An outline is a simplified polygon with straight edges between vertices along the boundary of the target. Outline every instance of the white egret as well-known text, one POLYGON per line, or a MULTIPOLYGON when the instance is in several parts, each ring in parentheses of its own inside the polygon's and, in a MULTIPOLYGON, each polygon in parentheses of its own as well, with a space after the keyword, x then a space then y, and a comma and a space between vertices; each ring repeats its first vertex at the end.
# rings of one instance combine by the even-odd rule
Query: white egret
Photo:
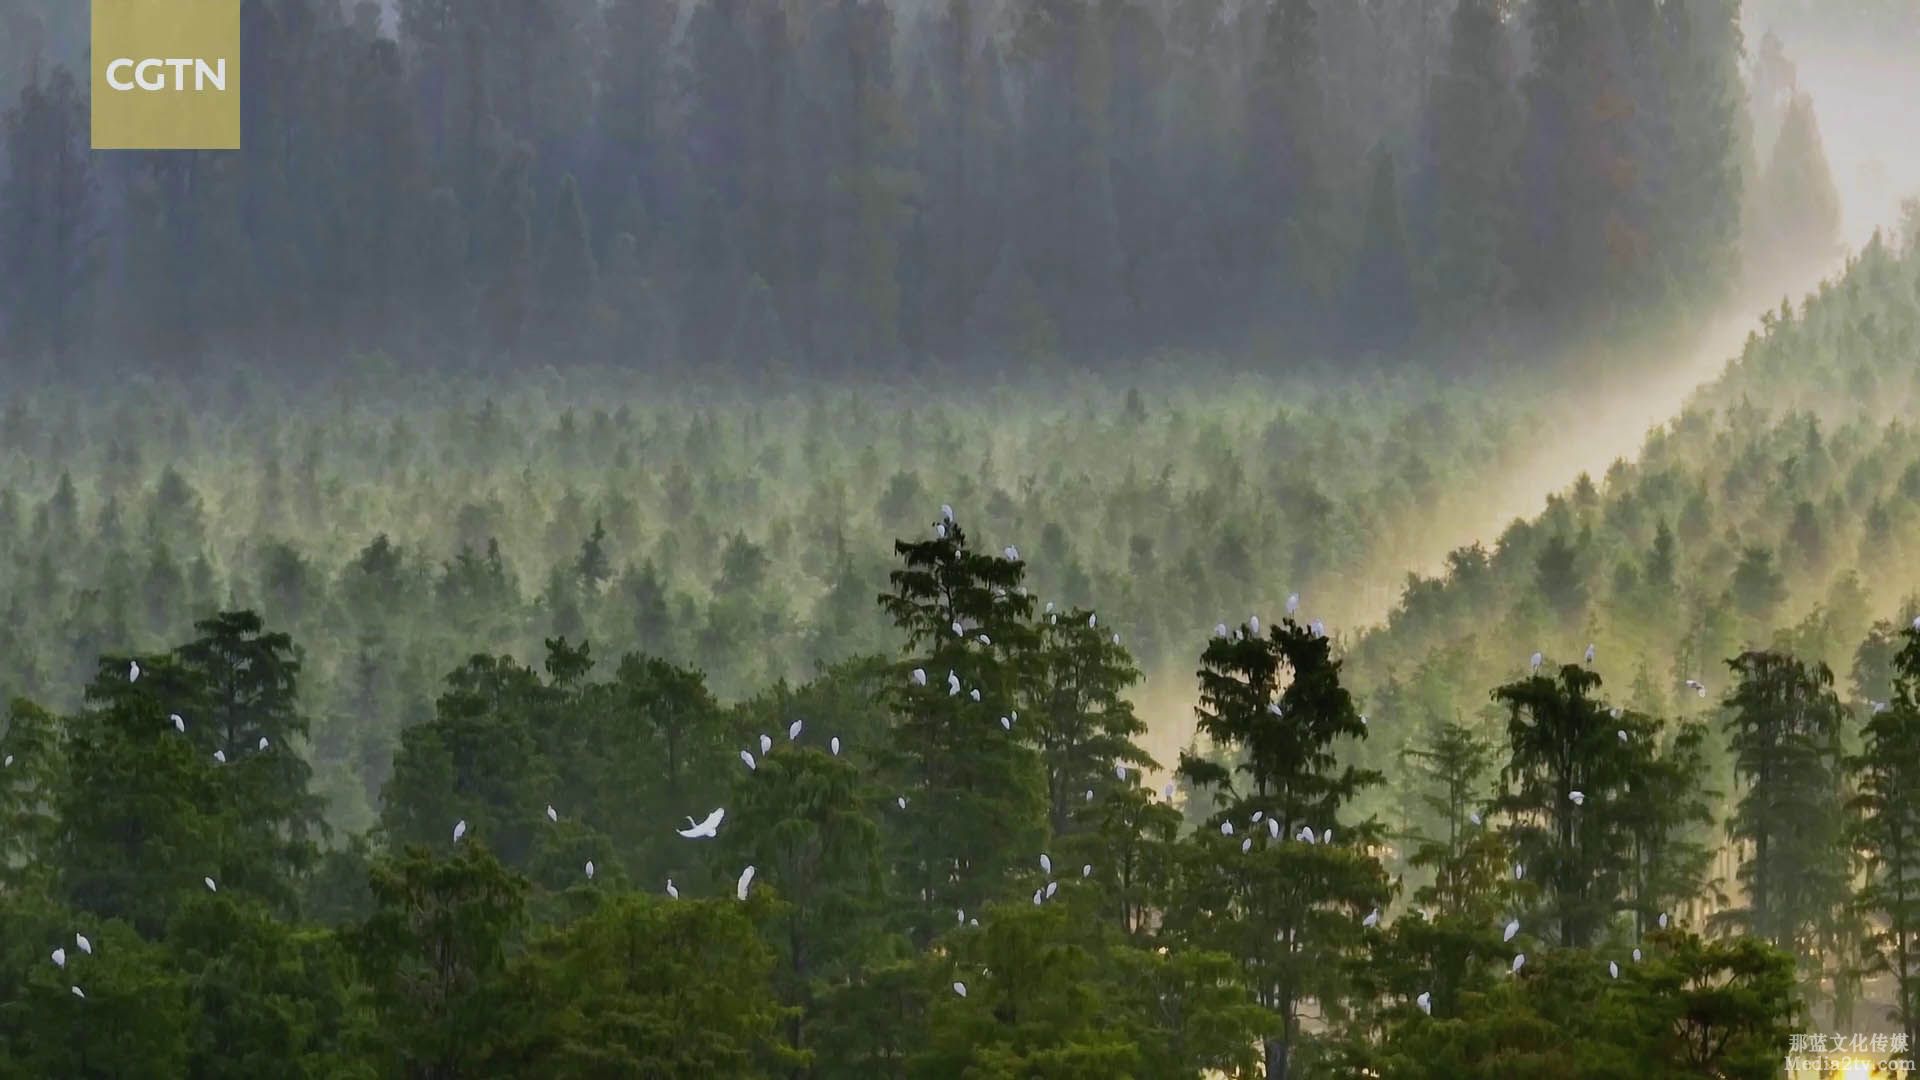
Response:
POLYGON ((1111 640, 1113 645, 1118 646, 1121 644, 1121 635, 1117 633, 1114 633, 1111 640))
POLYGON ((1590 642, 1585 651, 1585 661, 1589 666, 1595 662, 1596 654, 1596 645, 1590 642))
POLYGON ((262 736, 258 741, 257 746, 257 750, 263 752, 267 750, 270 744, 269 740, 266 736, 262 736))
POLYGON ((586 878, 590 881, 595 877, 595 866, 592 860, 587 860, 584 866, 584 871, 586 878))
POLYGON ((1009 545, 1003 549, 1003 557, 1009 561, 1019 561, 1020 557, 1017 549, 1014 545, 1009 545))
POLYGON ((1642 958, 1642 953, 1640 949, 1636 947, 1632 952, 1632 958, 1635 963, 1640 962, 1642 958))
POLYGON ((926 674, 923 668, 914 668, 910 675, 911 682, 915 685, 922 686, 926 686, 926 674))
POLYGON ((78 998, 85 999, 86 997, 85 993, 76 985, 70 987, 71 994, 78 998))
POLYGON ((66 954, 65 949, 61 947, 57 947, 51 954, 51 958, 57 967, 64 968, 66 963, 66 954))
POLYGON ((14 755, 8 754, 4 757, 4 762, 0 762, 0 766, 6 767, 10 767, 14 760, 14 755))
POLYGON ((690 828, 675 831, 684 838, 712 838, 716 836, 717 830, 726 815, 725 808, 716 808, 703 820, 697 823, 691 816, 686 817, 690 828))
POLYGON ((1048 854, 1042 853, 1039 860, 1043 870, 1047 875, 1052 875, 1052 864, 1048 854))
POLYGON ((1431 1014, 1431 997, 1430 992, 1423 991, 1416 998, 1416 1005, 1426 1014, 1431 1014))
POLYGON ((956 696, 960 692, 961 684, 956 674, 950 670, 947 678, 949 693, 950 696, 956 696))
POLYGON ((1517 918, 1509 922, 1506 926, 1503 933, 1503 942, 1510 942, 1516 936, 1522 926, 1517 918))
POLYGON ((1530 660, 1530 666, 1532 671, 1537 672, 1543 664, 1543 653, 1536 651, 1532 653, 1530 660))
POLYGON ((1083 878, 1087 878, 1090 877, 1093 869, 1091 864, 1083 864, 1082 873, 1083 878))
POLYGON ((947 522, 952 522, 954 519, 954 512, 950 504, 942 504, 941 509, 942 518, 947 522))
POLYGON ((1300 606, 1301 601, 1298 593, 1291 593, 1286 600, 1285 608, 1287 615, 1291 616, 1297 612, 1300 606))
POLYGON ((136 682, 140 676, 141 672, 141 668, 137 661, 131 661, 129 668, 129 683, 136 682))
POLYGON ((1608 970, 1611 978, 1617 979, 1619 976, 1619 971, 1617 962, 1609 961, 1608 970))
POLYGON ((1090 614, 1088 620, 1087 625, 1090 629, 1095 627, 1097 623, 1097 616, 1094 614, 1090 614))
POLYGON ((1619 741, 1625 743, 1629 741, 1629 734, 1623 729, 1618 729, 1616 733, 1619 741))
POLYGON ((1221 835, 1229 836, 1233 835, 1234 831, 1233 824, 1229 821, 1222 821, 1220 828, 1221 835))
POLYGON ((1170 801, 1175 797, 1175 786, 1171 781, 1163 786, 1162 793, 1163 798, 1170 801))
POLYGON ((1037 906, 1042 904, 1044 899, 1044 888, 1036 890, 1032 897, 1032 903, 1037 906))
POLYGON ((838 756, 840 752, 840 739, 836 736, 831 738, 830 743, 830 748, 831 752, 834 756, 838 756))
POLYGON ((550 803, 546 807, 546 816, 550 822, 557 822, 558 815, 556 810, 550 803))
POLYGON ((1470 811, 1469 818, 1472 824, 1478 826, 1482 824, 1482 819, 1480 813, 1470 811))
POLYGON ((1125 781, 1127 777, 1127 768, 1123 763, 1115 767, 1116 778, 1121 781, 1125 781))
POLYGON ((1381 914, 1379 908, 1375 907, 1362 921, 1363 928, 1372 928, 1378 925, 1381 914))
POLYGON ((976 688, 970 691, 970 697, 973 702, 977 703, 982 700, 981 691, 976 688))
POLYGON ((210 876, 202 878, 205 885, 210 892, 217 892, 217 887, 214 880, 210 876))
POLYGON ((899 809, 904 810, 908 804, 908 799, 904 796, 899 796, 896 801, 899 809))
POLYGON ((1241 849, 1242 853, 1246 853, 1250 851, 1252 841, 1252 837, 1248 837, 1242 840, 1241 849))
POLYGON ((943 540, 947 538, 947 529, 945 523, 935 523, 933 529, 935 539, 939 540, 943 540))
POLYGON ((1265 816, 1264 811, 1255 811, 1251 818, 1251 823, 1257 824, 1261 822, 1265 816))
POLYGON ((984 646, 991 646, 991 641, 989 635, 983 633, 977 636, 978 643, 984 646))
POLYGON ((789 740, 795 742, 803 729, 803 720, 796 720, 789 725, 788 732, 789 740))
POLYGON ((1220 623, 1215 626, 1214 637, 1227 637, 1227 629, 1224 623, 1220 623))
POLYGON ((1310 628, 1313 636, 1317 638, 1326 637, 1324 622, 1319 619, 1314 619, 1310 628))
POLYGON ((960 981, 955 981, 952 985, 954 992, 959 996, 963 998, 967 997, 967 988, 965 983, 960 981))
POLYGON ((1669 922, 1669 918, 1668 914, 1663 912, 1659 915, 1658 922, 1659 928, 1665 930, 1668 926, 1669 922))
POLYGON ((1310 827, 1304 826, 1296 838, 1312 845, 1315 841, 1315 835, 1310 827))
POLYGON ((1278 839, 1280 835, 1280 824, 1276 818, 1269 818, 1266 822, 1271 839, 1278 839))
POLYGON ((750 771, 757 771, 757 763, 753 754, 749 751, 744 749, 739 752, 739 757, 750 771))
POLYGON ((1094 795, 1093 789, 1086 789, 1084 795, 1084 801, 1089 802, 1093 801, 1094 795))
POLYGON ((227 760, 223 750, 216 750, 213 755, 214 760, 218 763, 224 764, 227 760))
POLYGON ((963 637, 965 634, 964 627, 960 621, 956 620, 950 624, 950 628, 956 637, 963 637))
POLYGON ((1523 952, 1514 957, 1511 967, 1511 972, 1516 975, 1526 963, 1526 956, 1523 952))
POLYGON ((750 864, 744 869, 739 878, 736 887, 736 894, 739 900, 743 901, 747 899, 749 888, 756 872, 756 868, 750 864))
POLYGON ((1331 826, 1323 831, 1321 839, 1321 843, 1326 844, 1330 844, 1334 837, 1334 831, 1331 826))
POLYGON ((1585 797, 1584 793, 1578 790, 1570 791, 1569 797, 1575 806, 1580 806, 1584 804, 1585 797))
POLYGON ((1248 625, 1250 632, 1250 636, 1258 636, 1260 632, 1260 621, 1257 615, 1249 616, 1248 625))
POLYGON ((82 952, 88 955, 93 955, 93 948, 91 942, 84 934, 76 933, 75 938, 76 944, 82 952))
POLYGON ((170 714, 169 718, 176 732, 184 733, 186 729, 185 721, 178 713, 170 714))
POLYGON ((1525 866, 1520 864, 1515 864, 1513 869, 1515 880, 1523 880, 1525 876, 1525 866))
POLYGON ((1001 716, 999 720, 1003 730, 1010 731, 1012 724, 1008 716, 1001 716))
POLYGON ((463 818, 454 825, 452 832, 453 841, 457 843, 461 841, 467 830, 467 824, 463 818))
POLYGON ((1058 881, 1050 881, 1045 888, 1045 897, 1051 899, 1056 893, 1058 886, 1058 881))
POLYGON ((666 892, 671 899, 679 899, 679 892, 672 879, 668 877, 666 885, 666 892))
POLYGON ((769 753, 772 745, 772 741, 770 737, 763 732, 759 737, 759 742, 762 756, 769 753))

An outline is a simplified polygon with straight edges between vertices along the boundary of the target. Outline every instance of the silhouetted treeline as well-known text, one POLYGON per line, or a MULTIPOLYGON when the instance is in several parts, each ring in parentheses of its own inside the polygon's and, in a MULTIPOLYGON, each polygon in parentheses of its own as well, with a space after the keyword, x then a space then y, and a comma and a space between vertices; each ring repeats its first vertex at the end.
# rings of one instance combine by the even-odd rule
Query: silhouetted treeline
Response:
POLYGON ((28 0, 12 14, 0 85, 11 90, 0 218, 5 353, 33 357, 79 350, 177 360, 215 350, 329 359, 354 349, 413 355, 588 359, 659 368, 798 364, 810 370, 1125 357, 1168 348, 1292 357, 1402 350, 1481 352, 1572 332, 1619 331, 1722 291, 1737 271, 1752 161, 1736 0, 1553 0, 1369 5, 1358 0, 976 0, 784 4, 769 0, 401 0, 393 12, 320 0, 248 0, 243 6, 243 152, 86 154, 85 79, 71 76, 84 6, 28 0))

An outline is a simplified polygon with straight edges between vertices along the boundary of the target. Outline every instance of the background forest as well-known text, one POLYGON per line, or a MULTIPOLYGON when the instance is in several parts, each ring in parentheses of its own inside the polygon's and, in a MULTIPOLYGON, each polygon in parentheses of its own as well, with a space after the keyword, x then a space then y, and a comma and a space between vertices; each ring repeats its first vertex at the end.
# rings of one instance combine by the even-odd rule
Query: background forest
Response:
POLYGON ((0 0, 0 697, 0 1074, 28 1076, 1775 1077, 1795 1032, 1860 1032, 1859 1059, 1912 1058, 1920 1015, 1920 364, 1920 207, 1897 211, 1905 116, 1842 123, 1831 165, 1813 89, 1859 114, 1875 83, 1834 78, 1920 41, 1909 7, 1693 0, 893 0, 243 1, 245 151, 89 154, 85 4, 0 0))

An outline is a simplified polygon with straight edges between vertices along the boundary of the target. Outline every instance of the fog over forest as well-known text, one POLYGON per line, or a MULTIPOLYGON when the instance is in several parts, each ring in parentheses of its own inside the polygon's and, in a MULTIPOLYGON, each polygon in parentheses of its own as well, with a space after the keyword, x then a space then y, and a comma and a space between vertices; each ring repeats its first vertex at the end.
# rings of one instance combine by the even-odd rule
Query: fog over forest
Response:
POLYGON ((30 1077, 1538 1078, 1894 1076, 1920 1052, 1920 221, 1920 4, 1875 0, 240 0, 242 150, 91 151, 89 4, 0 0, 0 1075, 30 1077))

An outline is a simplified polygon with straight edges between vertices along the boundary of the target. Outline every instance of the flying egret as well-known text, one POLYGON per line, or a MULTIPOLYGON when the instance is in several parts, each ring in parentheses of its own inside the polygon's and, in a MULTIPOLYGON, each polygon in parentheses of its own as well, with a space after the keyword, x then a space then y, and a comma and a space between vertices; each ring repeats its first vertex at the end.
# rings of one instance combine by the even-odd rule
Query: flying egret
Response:
POLYGON ((1520 923, 1518 919, 1513 919, 1506 926, 1503 933, 1503 942, 1510 942, 1516 936, 1520 929, 1520 923))
POLYGON ((666 892, 671 899, 679 899, 679 892, 672 879, 668 877, 666 887, 666 892))
POLYGON ((93 948, 91 942, 84 934, 76 933, 75 938, 76 944, 82 952, 88 955, 93 955, 93 948))
POLYGON ((267 750, 270 744, 267 736, 261 736, 257 744, 257 750, 263 752, 267 750))
POLYGON ((834 756, 838 756, 840 752, 840 739, 836 736, 831 738, 830 743, 831 752, 834 756))
POLYGON ((51 953, 51 958, 57 967, 64 968, 66 963, 66 953, 64 947, 58 947, 51 953))
POLYGON ((546 808, 546 816, 550 822, 557 822, 557 810, 549 803, 546 808))
POLYGON ((762 756, 769 753, 772 745, 772 741, 770 737, 763 732, 759 737, 759 742, 762 756))
POLYGON ((692 817, 688 815, 689 828, 675 831, 684 838, 713 838, 726 813, 725 808, 716 808, 702 821, 696 823, 692 817))
POLYGON ((1583 792, 1578 790, 1570 791, 1569 797, 1575 806, 1580 806, 1584 804, 1585 797, 1583 792))
POLYGON ((803 720, 796 720, 789 725, 788 732, 789 740, 795 742, 803 729, 803 720))
POLYGON ((1595 662, 1596 654, 1596 645, 1590 642, 1585 651, 1585 661, 1589 666, 1595 662))
POLYGON ((959 996, 963 998, 967 997, 967 988, 965 983, 960 981, 955 981, 952 985, 954 992, 959 996))
POLYGON ((1378 925, 1380 918, 1380 909, 1376 907, 1361 921, 1364 928, 1372 928, 1378 925))
POLYGON ((467 824, 463 818, 454 825, 452 832, 453 841, 457 843, 461 841, 467 830, 467 824))
POLYGON ((129 683, 136 682, 140 676, 141 672, 141 668, 137 661, 131 661, 129 668, 129 683))
POLYGON ((207 888, 211 892, 217 892, 217 887, 215 881, 209 876, 207 877, 203 877, 203 881, 207 888))
POLYGON ((736 894, 739 900, 743 901, 747 899, 749 888, 756 872, 756 868, 751 864, 744 869, 739 878, 736 887, 736 894))
POLYGON ((595 866, 592 860, 587 860, 584 866, 585 877, 590 881, 595 877, 595 866))
POLYGON ((1609 961, 1608 970, 1611 978, 1616 979, 1620 976, 1617 962, 1609 961))
POLYGON ((924 669, 916 668, 911 672, 910 679, 913 684, 919 686, 926 686, 926 674, 924 669))
POLYGON ((757 763, 753 754, 749 751, 744 749, 739 752, 739 757, 750 771, 757 771, 757 763))
POLYGON ((1426 1014, 1431 1014, 1431 997, 1430 992, 1423 991, 1416 998, 1416 1005, 1426 1014))
POLYGON ((1526 956, 1523 952, 1514 957, 1511 967, 1511 972, 1516 975, 1526 963, 1526 956))
POLYGON ((178 713, 170 714, 169 718, 176 732, 183 733, 186 729, 185 721, 178 713))
POLYGON ((1039 860, 1043 870, 1047 875, 1052 875, 1052 864, 1048 854, 1042 853, 1039 860))
POLYGON ((216 750, 213 755, 214 760, 218 763, 224 764, 227 760, 223 750, 216 750))

